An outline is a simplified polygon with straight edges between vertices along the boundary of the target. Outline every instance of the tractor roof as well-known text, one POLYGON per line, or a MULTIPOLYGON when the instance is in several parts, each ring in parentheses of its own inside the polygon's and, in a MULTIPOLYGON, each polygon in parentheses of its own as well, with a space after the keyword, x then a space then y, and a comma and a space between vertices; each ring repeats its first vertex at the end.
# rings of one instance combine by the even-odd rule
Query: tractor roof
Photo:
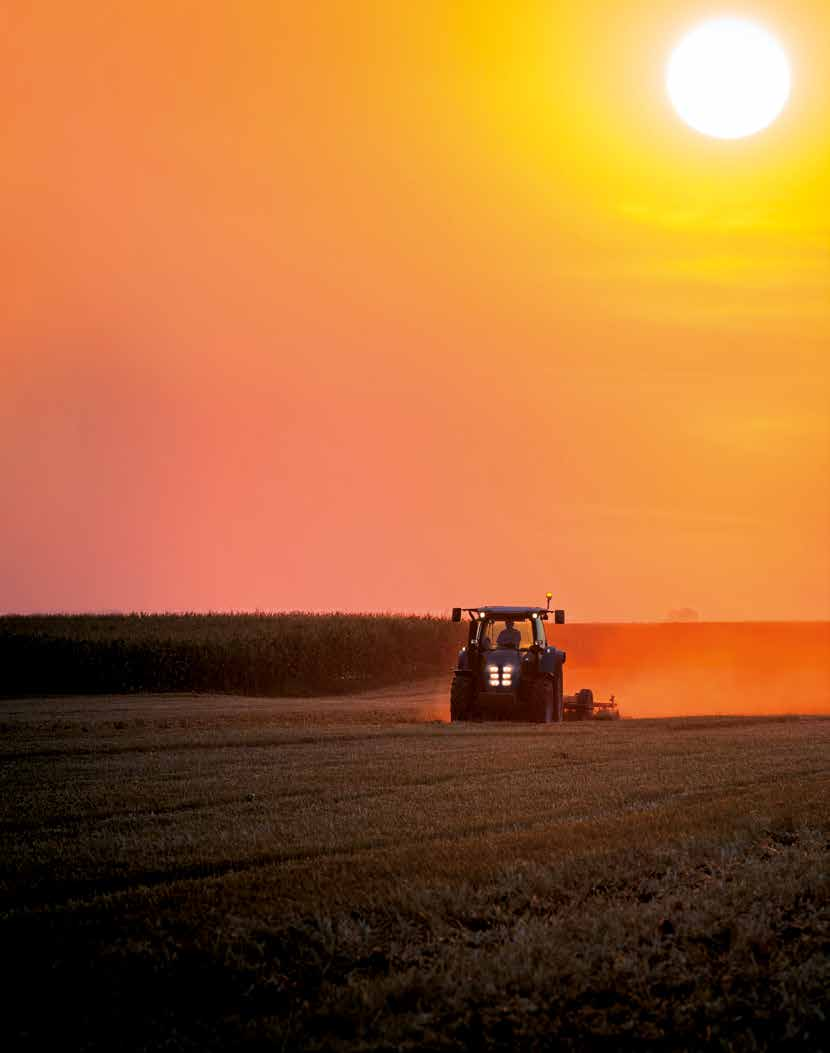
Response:
POLYGON ((477 608, 486 614, 503 617, 508 616, 523 617, 527 617, 535 613, 541 613, 547 610, 544 608, 533 606, 501 606, 485 605, 477 608))

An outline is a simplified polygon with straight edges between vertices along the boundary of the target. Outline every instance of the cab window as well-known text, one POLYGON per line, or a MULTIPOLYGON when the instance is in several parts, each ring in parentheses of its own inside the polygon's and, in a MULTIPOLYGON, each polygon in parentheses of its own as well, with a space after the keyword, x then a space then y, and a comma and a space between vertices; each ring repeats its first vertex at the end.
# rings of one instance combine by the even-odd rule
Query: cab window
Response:
POLYGON ((498 648, 504 648, 526 650, 535 643, 533 627, 530 619, 516 619, 495 618, 483 620, 479 633, 479 645, 482 650, 490 650, 498 648))

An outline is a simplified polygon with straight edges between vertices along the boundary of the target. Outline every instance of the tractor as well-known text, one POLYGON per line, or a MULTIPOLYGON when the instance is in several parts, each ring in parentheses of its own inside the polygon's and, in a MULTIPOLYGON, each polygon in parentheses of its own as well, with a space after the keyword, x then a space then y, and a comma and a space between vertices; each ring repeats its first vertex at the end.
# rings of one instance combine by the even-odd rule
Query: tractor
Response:
POLYGON ((552 594, 548 593, 547 607, 509 606, 485 606, 453 609, 452 620, 459 623, 465 610, 469 617, 468 642, 460 651, 451 686, 451 721, 495 720, 528 721, 542 723, 561 722, 565 719, 594 719, 596 705, 591 691, 586 689, 566 698, 563 693, 563 668, 567 654, 548 644, 543 623, 553 618, 554 624, 565 624, 564 610, 549 610, 552 594))

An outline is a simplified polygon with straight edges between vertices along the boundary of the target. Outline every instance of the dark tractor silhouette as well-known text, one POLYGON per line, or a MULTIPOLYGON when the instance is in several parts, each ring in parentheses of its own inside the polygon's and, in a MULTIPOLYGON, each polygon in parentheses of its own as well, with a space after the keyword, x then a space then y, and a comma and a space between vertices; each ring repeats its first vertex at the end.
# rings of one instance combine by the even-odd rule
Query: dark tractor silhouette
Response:
POLYGON ((543 623, 552 619, 555 624, 565 624, 564 610, 550 610, 551 593, 546 607, 506 606, 486 606, 453 609, 453 621, 461 621, 463 609, 469 614, 468 643, 460 651, 451 686, 451 718, 453 722, 476 720, 506 720, 545 723, 592 719, 609 704, 595 703, 591 690, 583 689, 573 696, 565 697, 563 691, 563 669, 567 654, 548 643, 543 623))

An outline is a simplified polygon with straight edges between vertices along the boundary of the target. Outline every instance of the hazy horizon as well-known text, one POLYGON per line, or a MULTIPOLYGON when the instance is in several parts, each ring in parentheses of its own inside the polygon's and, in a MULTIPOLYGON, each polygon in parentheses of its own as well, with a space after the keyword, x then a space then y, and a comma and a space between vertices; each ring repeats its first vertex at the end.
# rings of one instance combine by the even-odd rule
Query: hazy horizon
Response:
MULTIPOLYGON (((135 610, 126 609, 76 610, 0 610, 0 618, 23 617, 114 617, 243 616, 262 616, 307 615, 323 617, 339 616, 451 618, 451 607, 443 609, 426 610, 408 609, 387 609, 367 610, 341 608, 321 609, 290 608, 280 609, 225 609, 135 610)), ((597 626, 633 625, 666 626, 765 625, 828 624, 830 618, 762 618, 716 619, 699 618, 691 620, 666 618, 605 620, 597 619, 567 619, 566 625, 597 626)), ((551 623, 551 631, 555 632, 559 629, 551 623)))

